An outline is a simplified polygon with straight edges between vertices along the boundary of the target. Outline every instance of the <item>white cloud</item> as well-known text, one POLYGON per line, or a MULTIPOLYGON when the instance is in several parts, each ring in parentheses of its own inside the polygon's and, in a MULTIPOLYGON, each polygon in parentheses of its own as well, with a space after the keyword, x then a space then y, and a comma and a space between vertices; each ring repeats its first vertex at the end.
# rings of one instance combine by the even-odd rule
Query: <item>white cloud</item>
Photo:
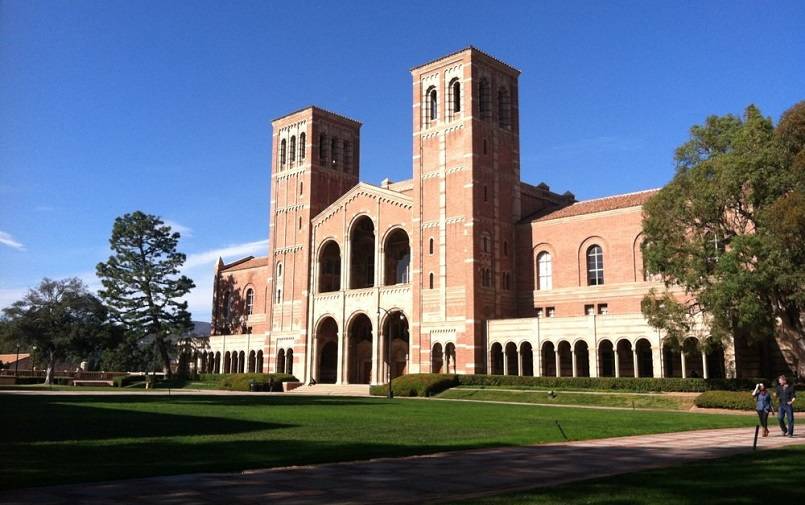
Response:
POLYGON ((0 309, 9 306, 15 302, 21 299, 29 290, 25 288, 0 288, 0 309))
POLYGON ((267 254, 268 239, 263 240, 232 245, 225 247, 187 255, 186 261, 184 267, 186 269, 191 269, 214 263, 220 257, 224 258, 241 257, 251 255, 262 255, 267 254))
POLYGON ((17 250, 21 251, 25 251, 25 248, 23 244, 14 239, 12 235, 4 231, 0 231, 0 244, 4 245, 17 250))
POLYGON ((192 237, 192 229, 177 222, 169 219, 163 219, 163 223, 171 227, 172 231, 180 233, 183 238, 187 238, 192 237))

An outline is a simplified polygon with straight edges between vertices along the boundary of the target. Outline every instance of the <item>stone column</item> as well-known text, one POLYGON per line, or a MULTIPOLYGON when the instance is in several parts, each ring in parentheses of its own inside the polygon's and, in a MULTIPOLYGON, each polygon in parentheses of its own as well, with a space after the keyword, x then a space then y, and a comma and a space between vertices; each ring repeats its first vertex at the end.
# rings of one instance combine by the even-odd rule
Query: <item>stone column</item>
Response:
POLYGON ((598 359, 598 352, 597 348, 592 351, 588 349, 588 365, 589 373, 590 377, 598 377, 598 365, 597 367, 598 359))
POLYGON ((701 351, 701 352, 703 371, 703 378, 705 379, 709 379, 709 373, 706 354, 704 350, 701 351))
POLYGON ((577 367, 575 351, 571 346, 570 354, 571 352, 572 371, 572 375, 573 377, 577 377, 577 367))
POLYGON ((518 348, 517 354, 518 356, 518 376, 522 376, 524 375, 523 368, 523 355, 522 351, 518 348))
POLYGON ((555 357, 556 377, 560 377, 561 375, 561 364, 560 355, 558 351, 558 347, 559 346, 555 347, 555 357))
POLYGON ((379 338, 377 334, 380 333, 376 330, 373 330, 372 335, 371 368, 370 375, 370 384, 379 384, 383 383, 379 381, 379 375, 378 371, 379 367, 379 362, 378 358, 379 352, 379 338))
POLYGON ((615 377, 618 378, 620 377, 619 356, 617 346, 614 348, 615 366, 615 377))
POLYGON ((681 364, 682 378, 687 378, 686 363, 686 356, 685 352, 680 350, 681 364))
POLYGON ((344 332, 343 328, 339 328, 339 331, 336 333, 338 358, 337 363, 336 384, 341 384, 343 383, 342 379, 344 371, 344 363, 343 359, 344 355, 344 340, 343 336, 344 332))
POLYGON ((508 357, 505 346, 503 349, 503 374, 504 376, 509 375, 508 364, 508 357))
POLYGON ((639 373, 638 364, 639 366, 638 354, 635 346, 632 351, 633 355, 633 375, 635 378, 639 377, 639 373))

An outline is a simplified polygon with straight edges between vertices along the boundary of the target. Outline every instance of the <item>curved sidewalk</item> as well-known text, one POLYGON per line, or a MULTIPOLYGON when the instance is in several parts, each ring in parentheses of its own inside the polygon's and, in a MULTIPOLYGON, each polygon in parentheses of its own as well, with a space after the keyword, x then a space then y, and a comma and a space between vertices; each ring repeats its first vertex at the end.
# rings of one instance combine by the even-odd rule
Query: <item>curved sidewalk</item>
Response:
MULTIPOLYGON (((110 504, 146 503, 155 505, 224 504, 230 505, 263 503, 297 505, 341 504, 393 504, 432 503, 533 488, 678 464, 688 461, 722 457, 752 451, 754 429, 739 428, 682 432, 530 446, 468 450, 402 458, 386 458, 364 461, 247 471, 240 473, 194 474, 21 490, 0 494, 0 503, 49 505, 110 504)), ((772 437, 759 439, 759 450, 805 443, 805 438, 772 437)))

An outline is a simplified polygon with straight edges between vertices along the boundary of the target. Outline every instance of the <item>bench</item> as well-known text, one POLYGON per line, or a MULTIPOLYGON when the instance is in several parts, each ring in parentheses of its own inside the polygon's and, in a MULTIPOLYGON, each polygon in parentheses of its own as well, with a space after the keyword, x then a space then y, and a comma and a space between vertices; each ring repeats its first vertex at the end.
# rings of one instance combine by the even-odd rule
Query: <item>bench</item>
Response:
POLYGON ((74 380, 73 383, 74 386, 100 386, 107 387, 105 386, 112 387, 114 385, 112 380, 74 380))

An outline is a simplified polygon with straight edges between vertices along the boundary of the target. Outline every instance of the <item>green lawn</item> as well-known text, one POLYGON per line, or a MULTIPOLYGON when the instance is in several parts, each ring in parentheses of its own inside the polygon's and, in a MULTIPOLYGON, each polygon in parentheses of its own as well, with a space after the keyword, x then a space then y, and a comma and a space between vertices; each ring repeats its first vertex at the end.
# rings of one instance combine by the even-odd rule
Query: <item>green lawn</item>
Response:
POLYGON ((582 439, 707 428, 753 426, 754 419, 741 416, 662 412, 543 408, 531 406, 424 400, 393 400, 366 398, 325 398, 282 396, 155 396, 138 394, 122 396, 64 396, 0 395, 0 456, 4 469, 0 474, 0 489, 62 483, 208 471, 232 471, 253 468, 361 459, 383 456, 399 456, 478 447, 556 442, 564 439, 554 423, 558 420, 569 438, 582 439))
POLYGON ((545 390, 497 388, 486 388, 480 389, 459 387, 447 390, 440 394, 439 398, 531 403, 563 405, 584 405, 610 407, 663 409, 676 410, 688 410, 693 406, 694 396, 692 395, 619 393, 613 392, 603 393, 567 391, 556 391, 553 397, 545 390))
POLYGON ((648 471, 567 484, 551 488, 538 488, 531 491, 506 494, 488 498, 456 502, 452 505, 538 505, 558 504, 569 505, 652 505, 656 504, 679 505, 703 504, 718 505, 776 503, 805 503, 805 446, 796 446, 787 449, 760 451, 756 453, 648 471))

